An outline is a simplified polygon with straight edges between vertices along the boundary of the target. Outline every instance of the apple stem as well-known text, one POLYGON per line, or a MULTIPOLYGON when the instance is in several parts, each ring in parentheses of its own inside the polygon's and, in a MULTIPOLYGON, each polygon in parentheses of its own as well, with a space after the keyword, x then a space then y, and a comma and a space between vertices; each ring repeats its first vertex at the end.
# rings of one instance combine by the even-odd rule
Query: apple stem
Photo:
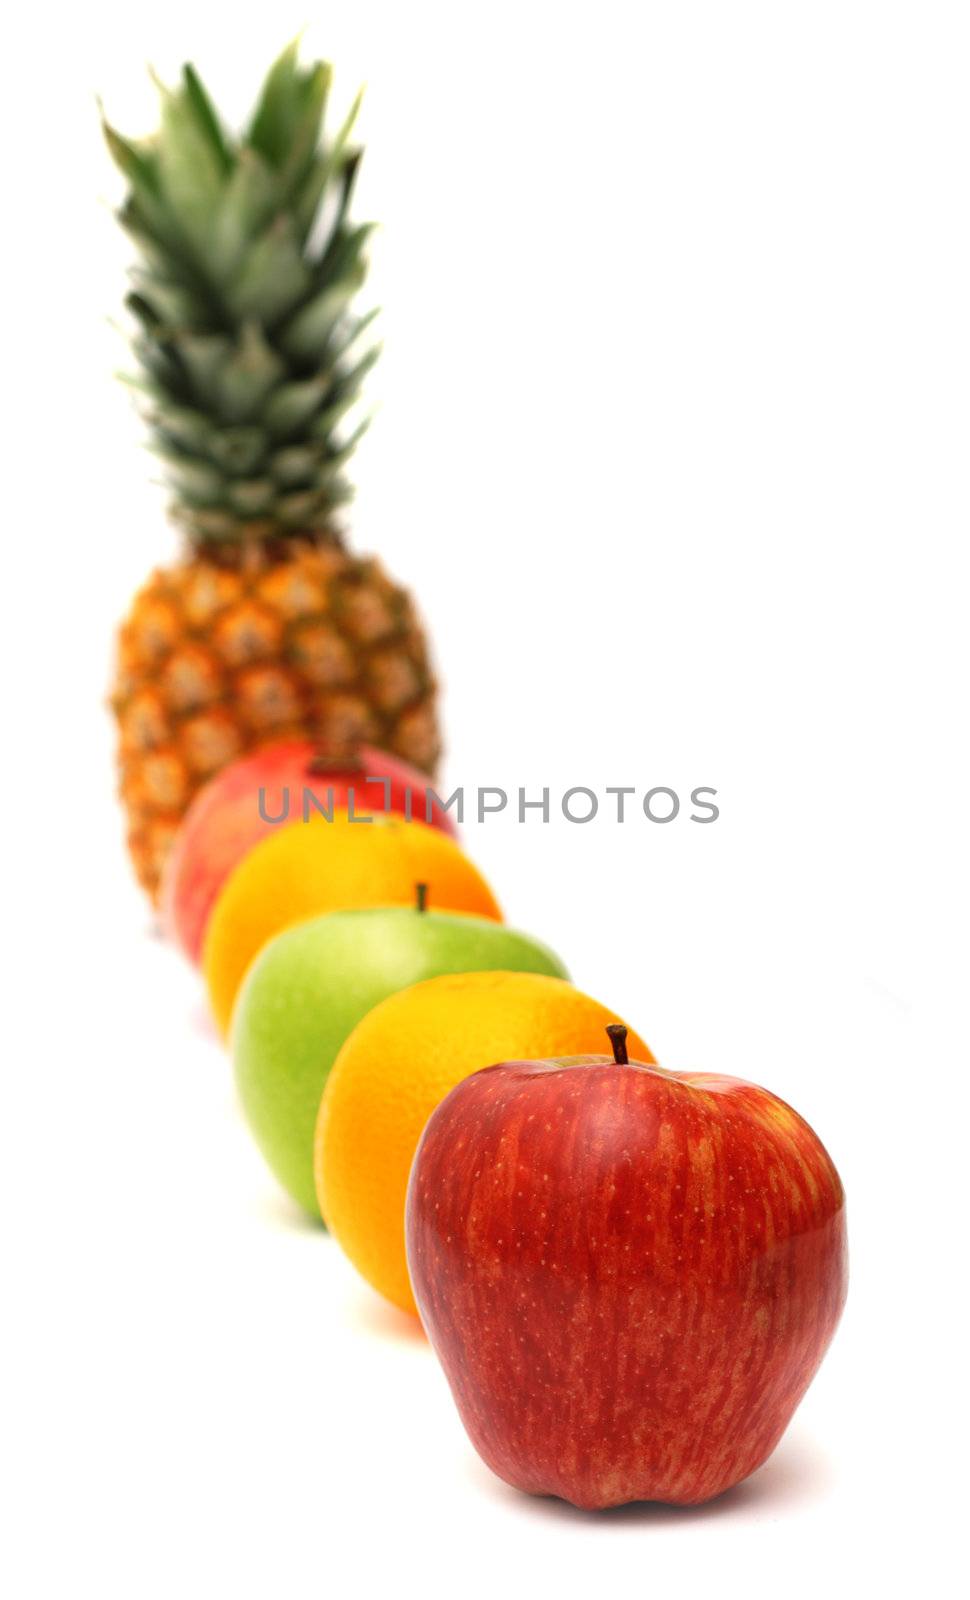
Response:
POLYGON ((629 1059, 626 1041, 628 1033, 627 1027, 619 1022, 607 1026, 606 1030, 612 1045, 615 1063, 619 1065, 625 1065, 629 1063, 629 1059))
POLYGON ((427 882, 419 882, 415 884, 416 906, 417 911, 421 913, 425 912, 427 908, 428 886, 427 882))

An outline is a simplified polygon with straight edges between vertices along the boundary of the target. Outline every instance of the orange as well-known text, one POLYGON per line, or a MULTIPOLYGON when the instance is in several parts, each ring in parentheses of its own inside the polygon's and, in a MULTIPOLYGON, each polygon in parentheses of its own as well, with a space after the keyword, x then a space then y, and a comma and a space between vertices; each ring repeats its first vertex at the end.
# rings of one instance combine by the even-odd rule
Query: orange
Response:
POLYGON ((332 911, 414 903, 417 883, 426 883, 429 907, 435 910, 467 912, 501 922, 501 912, 487 882, 455 843, 439 829, 393 816, 376 815, 371 823, 349 820, 346 811, 335 811, 332 823, 319 815, 305 825, 287 826, 254 847, 230 875, 212 911, 205 939, 202 964, 213 1014, 222 1033, 227 1033, 237 992, 250 964, 268 940, 290 924, 332 911))
MULTIPOLYGON (((334 1063, 321 1103, 315 1137, 314 1168, 318 1199, 326 1224, 365 1279, 392 1303, 416 1314, 405 1255, 404 1218, 407 1184, 414 1153, 428 1118, 447 1093, 472 1072, 504 1060, 610 1053, 605 1026, 619 1019, 615 1013, 561 979, 528 973, 485 972, 436 977, 395 993, 368 1013, 346 1040, 334 1063)), ((655 1059, 641 1039, 632 1031, 627 1042, 631 1058, 650 1063, 655 1059)))

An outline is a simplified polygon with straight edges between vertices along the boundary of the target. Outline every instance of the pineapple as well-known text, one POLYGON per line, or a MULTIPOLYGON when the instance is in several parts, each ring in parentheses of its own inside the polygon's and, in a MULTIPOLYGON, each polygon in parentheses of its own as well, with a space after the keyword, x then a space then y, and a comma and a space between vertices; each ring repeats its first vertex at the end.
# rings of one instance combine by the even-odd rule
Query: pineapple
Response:
POLYGON ((120 788, 135 871, 153 899, 173 836, 195 791, 227 762, 259 746, 295 738, 314 739, 337 759, 364 742, 395 752, 432 776, 439 752, 434 683, 425 640, 410 598, 375 562, 347 552, 335 518, 350 494, 343 470, 362 430, 340 433, 377 351, 358 351, 372 315, 354 318, 349 307, 364 278, 368 227, 350 225, 347 211, 362 151, 350 140, 359 99, 331 143, 320 136, 332 71, 324 62, 302 69, 294 43, 270 69, 246 133, 236 140, 227 133, 194 69, 187 65, 177 90, 162 89, 161 127, 153 140, 135 145, 105 123, 107 144, 129 187, 119 218, 140 255, 127 305, 135 318, 136 385, 187 546, 182 560, 148 579, 121 628, 111 702, 119 729, 120 788))

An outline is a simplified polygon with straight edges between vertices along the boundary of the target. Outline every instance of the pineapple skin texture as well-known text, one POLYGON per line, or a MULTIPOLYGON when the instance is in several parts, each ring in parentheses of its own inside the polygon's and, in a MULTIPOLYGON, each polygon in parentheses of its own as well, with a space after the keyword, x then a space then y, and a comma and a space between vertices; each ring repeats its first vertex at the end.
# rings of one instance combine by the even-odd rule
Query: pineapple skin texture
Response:
POLYGON ((257 748, 293 738, 317 740, 329 756, 350 755, 362 741, 399 755, 433 778, 440 752, 434 679, 426 641, 408 592, 393 583, 376 560, 356 557, 333 545, 293 541, 283 554, 255 551, 233 566, 199 555, 154 573, 138 593, 118 635, 117 666, 110 699, 118 730, 119 793, 126 819, 128 847, 138 880, 156 904, 162 869, 185 810, 200 787, 232 760, 257 748))

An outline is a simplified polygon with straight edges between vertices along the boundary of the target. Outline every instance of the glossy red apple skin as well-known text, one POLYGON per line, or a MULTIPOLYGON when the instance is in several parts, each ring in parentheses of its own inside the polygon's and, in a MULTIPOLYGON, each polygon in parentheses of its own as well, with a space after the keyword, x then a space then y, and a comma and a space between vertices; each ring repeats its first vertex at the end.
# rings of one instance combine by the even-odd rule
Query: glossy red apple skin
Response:
POLYGON ((334 807, 345 808, 352 787, 356 815, 389 811, 406 815, 410 790, 413 815, 456 838, 458 832, 449 814, 436 804, 426 818, 425 795, 431 780, 406 762, 371 747, 360 747, 355 760, 329 765, 316 744, 291 741, 263 749, 225 767, 198 793, 188 810, 167 862, 161 889, 161 910, 164 929, 198 965, 209 915, 225 881, 244 855, 269 833, 303 819, 304 788, 310 788, 325 807, 332 789, 334 807), (289 795, 288 821, 268 822, 260 815, 259 790, 265 790, 265 813, 269 818, 282 816, 285 789, 289 795), (365 783, 366 776, 376 778, 385 781, 365 783))
POLYGON ((451 1092, 430 1118, 412 1167, 406 1223, 409 1268, 421 1319, 444 1368, 471 1441, 495 1473, 524 1492, 556 1496, 590 1510, 641 1500, 693 1505, 719 1495, 754 1471, 773 1451, 825 1353, 845 1302, 847 1275, 844 1197, 838 1174, 817 1136, 798 1115, 769 1092, 735 1079, 672 1072, 604 1057, 565 1062, 505 1062, 472 1075, 451 1092))

